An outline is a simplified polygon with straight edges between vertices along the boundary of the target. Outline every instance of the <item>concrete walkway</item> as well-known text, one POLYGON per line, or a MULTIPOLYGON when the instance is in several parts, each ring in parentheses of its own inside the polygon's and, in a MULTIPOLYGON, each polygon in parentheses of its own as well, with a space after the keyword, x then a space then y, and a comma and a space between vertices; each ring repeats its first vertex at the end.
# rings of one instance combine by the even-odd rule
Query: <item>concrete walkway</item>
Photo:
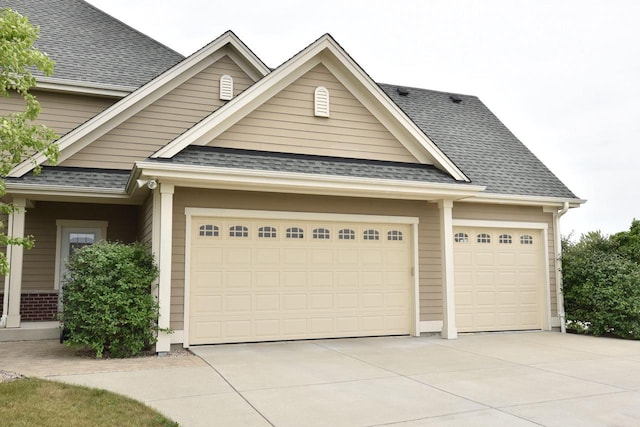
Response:
POLYGON ((461 426, 640 426, 640 342, 560 334, 551 332, 462 335, 458 340, 449 341, 434 337, 391 337, 192 347, 196 356, 97 361, 77 358, 68 349, 53 342, 0 343, 0 369, 17 371, 24 374, 107 389, 133 397, 158 409, 184 426, 461 426))

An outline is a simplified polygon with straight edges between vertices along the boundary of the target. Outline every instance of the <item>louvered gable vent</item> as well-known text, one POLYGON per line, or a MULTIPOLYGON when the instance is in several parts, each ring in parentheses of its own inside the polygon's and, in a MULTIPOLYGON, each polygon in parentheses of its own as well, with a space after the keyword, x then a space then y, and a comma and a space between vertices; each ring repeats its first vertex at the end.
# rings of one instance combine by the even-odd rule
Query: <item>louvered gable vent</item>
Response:
POLYGON ((329 91, 324 87, 320 86, 315 89, 314 99, 315 107, 315 116, 324 117, 330 117, 330 108, 329 91))
POLYGON ((233 97, 233 78, 228 75, 224 75, 220 77, 220 100, 231 100, 233 97))

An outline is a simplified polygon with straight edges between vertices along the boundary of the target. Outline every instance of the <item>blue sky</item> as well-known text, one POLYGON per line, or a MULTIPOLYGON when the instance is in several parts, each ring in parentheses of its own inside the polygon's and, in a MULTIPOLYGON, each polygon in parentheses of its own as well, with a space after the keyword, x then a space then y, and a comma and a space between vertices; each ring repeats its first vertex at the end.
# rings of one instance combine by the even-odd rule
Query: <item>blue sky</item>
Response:
POLYGON ((183 54, 190 54, 230 28, 269 66, 275 67, 328 31, 376 81, 476 95, 564 182, 581 198, 588 199, 588 203, 567 213, 562 222, 562 234, 601 230, 607 234, 628 229, 633 217, 640 218, 640 2, 620 0, 600 1, 578 0, 452 0, 342 1, 303 2, 299 1, 119 0, 88 0, 92 4, 183 54))

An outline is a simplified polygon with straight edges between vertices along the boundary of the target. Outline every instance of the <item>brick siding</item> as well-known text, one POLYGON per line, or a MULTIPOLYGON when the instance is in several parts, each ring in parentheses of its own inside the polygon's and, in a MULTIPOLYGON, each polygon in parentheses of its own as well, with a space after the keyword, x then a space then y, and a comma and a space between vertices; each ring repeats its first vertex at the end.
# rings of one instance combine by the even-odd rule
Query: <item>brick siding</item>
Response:
MULTIPOLYGON (((58 307, 58 292, 53 293, 30 293, 22 294, 20 307, 21 321, 49 321, 56 320, 58 307)), ((4 295, 0 293, 0 302, 4 295)), ((2 307, 0 304, 0 316, 2 312, 2 307)))

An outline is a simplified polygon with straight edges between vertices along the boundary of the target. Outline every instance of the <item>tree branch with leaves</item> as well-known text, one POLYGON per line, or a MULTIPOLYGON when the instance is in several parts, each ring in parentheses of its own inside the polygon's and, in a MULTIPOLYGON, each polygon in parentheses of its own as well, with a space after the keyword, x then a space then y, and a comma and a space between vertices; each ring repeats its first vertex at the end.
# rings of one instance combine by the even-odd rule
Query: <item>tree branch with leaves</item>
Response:
MULTIPOLYGON (((5 200, 6 192, 5 178, 12 169, 38 152, 44 153, 50 164, 56 163, 58 155, 58 147, 55 143, 56 135, 54 131, 36 121, 41 111, 41 107, 35 96, 31 91, 36 85, 36 77, 32 74, 38 70, 46 76, 53 75, 54 61, 45 53, 40 51, 34 46, 39 34, 39 27, 32 25, 28 18, 9 8, 1 8, 0 13, 0 95, 6 98, 16 96, 21 97, 24 102, 24 109, 0 117, 0 202, 0 213, 11 214, 18 209, 12 203, 5 200)), ((34 242, 31 236, 19 239, 13 238, 0 229, 0 245, 21 245, 27 248, 32 247, 34 242)), ((0 275, 5 275, 8 271, 8 263, 5 255, 0 252, 0 275)), ((40 173, 40 166, 35 164, 34 173, 40 173)), ((0 223, 0 228, 5 224, 0 223)))

